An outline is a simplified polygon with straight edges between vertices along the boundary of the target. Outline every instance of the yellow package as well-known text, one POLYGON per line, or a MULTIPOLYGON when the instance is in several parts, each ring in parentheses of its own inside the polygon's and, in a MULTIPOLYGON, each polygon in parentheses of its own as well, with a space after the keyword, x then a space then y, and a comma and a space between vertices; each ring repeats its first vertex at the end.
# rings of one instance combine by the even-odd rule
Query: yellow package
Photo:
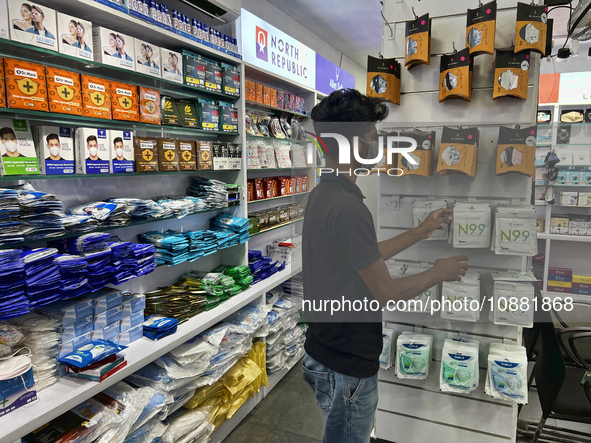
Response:
POLYGON ((197 407, 201 403, 202 403, 211 397, 219 394, 224 388, 220 381, 219 381, 209 386, 205 386, 201 388, 197 389, 194 395, 183 407, 186 409, 193 409, 197 407))
POLYGON ((253 383, 256 393, 260 392, 260 387, 264 386, 268 387, 268 380, 266 370, 266 342, 258 341, 254 343, 250 353, 249 358, 254 361, 261 370, 261 373, 256 379, 253 383))
POLYGON ((230 419, 247 400, 250 397, 254 396, 254 387, 251 385, 249 385, 235 398, 226 414, 226 419, 230 419))
POLYGON ((244 389, 246 386, 251 384, 262 372, 258 365, 253 361, 247 357, 241 359, 233 366, 228 371, 221 379, 222 384, 229 390, 232 395, 234 395, 244 389))

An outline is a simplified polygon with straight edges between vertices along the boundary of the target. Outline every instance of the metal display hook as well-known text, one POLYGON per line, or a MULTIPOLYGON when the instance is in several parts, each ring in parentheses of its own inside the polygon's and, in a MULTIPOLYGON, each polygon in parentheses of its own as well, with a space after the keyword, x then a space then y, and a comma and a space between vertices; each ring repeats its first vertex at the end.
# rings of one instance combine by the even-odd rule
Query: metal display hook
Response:
POLYGON ((419 18, 415 12, 414 7, 411 7, 412 12, 415 18, 416 19, 418 19, 419 18))

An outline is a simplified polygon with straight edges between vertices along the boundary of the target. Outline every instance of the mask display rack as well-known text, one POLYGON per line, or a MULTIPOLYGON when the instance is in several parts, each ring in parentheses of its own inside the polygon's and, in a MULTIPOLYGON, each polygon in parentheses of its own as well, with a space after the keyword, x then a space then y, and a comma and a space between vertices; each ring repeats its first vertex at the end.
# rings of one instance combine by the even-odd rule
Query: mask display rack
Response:
MULTIPOLYGON (((499 326, 489 320, 490 298, 493 293, 492 271, 530 271, 531 259, 527 257, 496 255, 490 248, 472 249, 456 249, 445 240, 421 241, 395 257, 396 261, 414 266, 433 266, 435 259, 467 254, 469 268, 480 273, 480 300, 487 300, 477 321, 456 321, 442 318, 439 312, 434 313, 384 312, 384 329, 392 329, 395 338, 404 331, 433 335, 433 349, 430 376, 425 380, 404 380, 397 378, 392 370, 380 370, 378 375, 380 395, 376 417, 375 437, 387 440, 396 435, 396 440, 413 443, 435 440, 442 443, 462 441, 516 442, 517 405, 487 396, 484 391, 489 343, 506 343, 521 344, 522 328, 515 326, 499 326), (459 395, 439 390, 442 353, 445 340, 459 337, 479 341, 479 387, 469 394, 459 395)), ((401 108, 390 106, 390 116, 377 127, 386 132, 416 128, 423 131, 435 131, 435 158, 439 157, 443 127, 479 128, 477 174, 473 177, 460 174, 434 175, 428 178, 413 176, 394 177, 380 176, 378 192, 380 197, 377 207, 378 242, 403 234, 413 227, 413 204, 415 200, 446 200, 448 209, 452 209, 455 201, 489 203, 493 215, 498 204, 530 204, 532 179, 522 174, 495 175, 500 125, 514 128, 517 123, 523 128, 535 124, 537 85, 535 81, 539 67, 539 55, 532 55, 527 100, 501 99, 491 101, 494 82, 493 55, 484 54, 474 58, 473 95, 470 103, 458 99, 439 103, 439 73, 427 66, 416 66, 411 73, 402 70, 402 89, 401 108)), ((448 52, 454 41, 459 52, 463 47, 457 42, 466 42, 466 10, 478 7, 478 1, 462 1, 453 3, 429 2, 429 12, 432 23, 432 65, 438 65, 437 56, 448 52)), ((381 50, 385 57, 405 58, 404 22, 413 18, 411 3, 389 0, 384 3, 385 20, 395 29, 395 39, 384 37, 381 50)), ((495 48, 511 47, 516 21, 516 1, 497 0, 495 48)))

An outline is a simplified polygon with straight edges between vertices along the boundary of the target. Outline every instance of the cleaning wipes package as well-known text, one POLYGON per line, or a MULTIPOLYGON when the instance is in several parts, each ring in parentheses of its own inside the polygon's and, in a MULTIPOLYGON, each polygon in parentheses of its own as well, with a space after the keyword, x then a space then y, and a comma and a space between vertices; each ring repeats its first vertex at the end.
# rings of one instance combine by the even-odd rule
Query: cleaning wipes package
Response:
POLYGON ((454 248, 486 248, 490 247, 492 226, 491 225, 491 209, 489 203, 467 202, 469 203, 457 202, 454 205, 453 232, 453 244, 454 248))
POLYGON ((445 392, 464 393, 468 394, 477 389, 479 385, 479 342, 474 340, 466 342, 462 342, 454 340, 446 339, 442 350, 440 380, 440 387, 441 391, 445 392))
POLYGON ((490 320, 499 325, 518 326, 530 328, 533 327, 534 313, 533 306, 533 300, 535 296, 534 284, 537 284, 537 278, 531 273, 519 273, 518 272, 494 272, 491 274, 494 280, 493 299, 493 308, 489 314, 490 320))
POLYGON ((27 121, 23 120, 9 119, 0 119, 0 146, 1 164, 0 175, 35 175, 39 174, 39 170, 34 141, 29 127, 27 121))
POLYGON ((526 348, 522 346, 499 343, 492 342, 490 346, 488 357, 488 363, 487 376, 485 386, 485 393, 497 399, 507 400, 519 404, 525 404, 528 402, 527 369, 527 359, 526 348))
POLYGON ((396 374, 399 379, 416 379, 423 380, 428 378, 431 358, 431 353, 433 338, 431 335, 413 333, 404 331, 397 339, 396 366, 396 374))
POLYGON ((76 132, 77 139, 76 142, 76 168, 78 173, 83 174, 106 174, 110 173, 110 164, 109 133, 106 129, 86 128, 78 128, 76 132))
POLYGON ((74 163, 74 133, 72 128, 68 127, 37 126, 34 129, 40 173, 47 175, 63 175, 74 174, 75 170, 74 163))
POLYGON ((111 163, 111 169, 112 173, 134 173, 134 156, 133 133, 129 131, 121 131, 111 130, 109 140, 111 149, 110 153, 111 163))
POLYGON ((475 272, 469 272, 464 276, 461 277, 461 281, 457 282, 443 282, 441 291, 442 293, 442 301, 441 318, 450 320, 474 322, 478 321, 480 317, 480 273, 475 272))
MULTIPOLYGON (((428 217, 430 213, 439 209, 447 209, 447 200, 415 200, 413 203, 413 228, 420 226, 424 220, 428 217)), ((444 229, 434 231, 432 235, 426 240, 447 240, 448 236, 448 224, 443 224, 444 229)))
POLYGON ((536 212, 534 205, 499 205, 496 210, 495 217, 495 227, 493 233, 491 248, 498 255, 535 256, 538 252, 536 212))

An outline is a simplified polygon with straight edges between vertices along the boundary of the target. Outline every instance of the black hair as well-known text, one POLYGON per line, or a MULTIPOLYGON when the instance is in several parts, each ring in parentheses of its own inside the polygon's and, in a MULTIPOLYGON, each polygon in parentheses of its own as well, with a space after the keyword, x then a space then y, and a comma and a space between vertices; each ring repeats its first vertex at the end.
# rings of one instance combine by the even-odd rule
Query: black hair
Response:
MULTIPOLYGON (((374 125, 387 117, 389 111, 384 99, 380 98, 367 96, 354 89, 349 88, 332 92, 313 108, 311 114, 314 124, 314 130, 319 137, 321 133, 335 132, 349 138, 355 135, 360 135, 371 130, 374 125), (349 125, 345 123, 362 123, 349 125)), ((329 156, 338 155, 338 144, 335 139, 327 137, 324 141, 329 156)))
POLYGON ((43 11, 39 6, 35 5, 30 9, 34 9, 37 10, 40 15, 44 18, 44 13, 43 11))
POLYGON ((25 7, 30 11, 28 12, 32 12, 32 7, 31 5, 27 3, 24 3, 20 6, 22 7, 24 6, 25 7))
POLYGON ((125 41, 123 37, 119 34, 118 34, 114 37, 120 39, 125 45, 125 41))
POLYGON ((113 145, 114 145, 119 142, 122 143, 123 143, 123 139, 120 137, 116 137, 113 141, 113 145))
POLYGON ((89 136, 88 136, 86 140, 87 144, 91 141, 96 141, 98 145, 98 141, 96 136, 95 135, 91 135, 89 136))
POLYGON ((58 140, 58 142, 60 142, 59 138, 57 134, 50 134, 46 137, 46 141, 48 144, 50 140, 58 140))
POLYGON ((70 20, 69 23, 73 23, 75 26, 75 28, 78 24, 79 23, 75 20, 70 20))
POLYGON ((80 22, 77 22, 77 26, 80 26, 83 30, 85 34, 85 27, 82 22, 78 21, 80 22))
POLYGON ((13 136, 16 140, 16 136, 13 129, 9 127, 5 127, 0 129, 0 137, 1 139, 4 135, 9 134, 13 136))

